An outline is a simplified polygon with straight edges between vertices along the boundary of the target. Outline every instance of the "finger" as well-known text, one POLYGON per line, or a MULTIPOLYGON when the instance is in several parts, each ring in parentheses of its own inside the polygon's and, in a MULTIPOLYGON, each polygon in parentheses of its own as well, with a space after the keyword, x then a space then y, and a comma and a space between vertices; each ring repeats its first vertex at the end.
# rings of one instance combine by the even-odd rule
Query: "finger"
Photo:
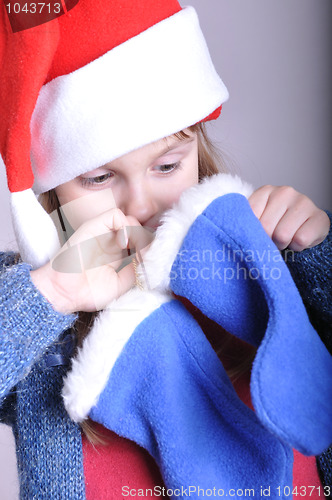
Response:
MULTIPOLYGON (((289 186, 282 186, 280 187, 276 187, 270 194, 268 202, 260 220, 266 232, 272 239, 278 243, 277 232, 276 230, 284 217, 292 219, 293 217, 295 220, 295 224, 301 225, 310 215, 313 208, 315 208, 314 204, 305 196, 299 193, 289 186)), ((283 235, 282 242, 287 239, 287 235, 283 235)))
POLYGON ((116 240, 116 232, 126 224, 126 218, 122 211, 118 209, 111 209, 88 221, 79 228, 74 234, 69 241, 71 249, 79 247, 83 269, 87 270, 100 267, 107 264, 112 264, 118 267, 118 262, 127 255, 127 252, 123 253, 123 248, 127 245, 119 246, 116 240))
POLYGON ((254 213, 259 220, 261 216, 264 211, 265 208, 269 198, 270 194, 274 188, 270 185, 266 185, 261 187, 254 191, 254 193, 250 196, 248 200, 251 207, 254 213))
POLYGON ((265 231, 271 239, 272 238, 274 231, 280 221, 285 214, 287 210, 287 205, 279 201, 277 197, 270 196, 265 208, 260 218, 260 221, 265 231))
POLYGON ((314 215, 309 218, 298 228, 293 237, 289 245, 289 248, 295 251, 301 251, 306 248, 310 248, 315 246, 321 243, 326 237, 329 231, 330 226, 330 222, 329 218, 325 212, 319 209, 314 215))
POLYGON ((299 229, 312 215, 314 213, 312 204, 310 200, 304 197, 299 197, 294 205, 289 207, 276 225, 272 235, 272 239, 279 249, 282 250, 288 247, 292 241, 296 233, 299 229))
POLYGON ((120 270, 117 274, 118 278, 118 291, 119 295, 117 296, 120 296, 127 292, 130 288, 132 288, 135 282, 135 274, 133 265, 131 264, 126 266, 120 270))
POLYGON ((116 239, 119 246, 124 249, 129 249, 131 245, 131 243, 129 240, 129 228, 132 227, 139 228, 137 227, 142 227, 140 223, 139 223, 137 219, 131 216, 125 216, 122 227, 120 227, 116 235, 116 239))
MULTIPOLYGON (((128 256, 128 250, 131 245, 134 254, 136 246, 144 246, 148 243, 147 238, 146 231, 134 217, 126 217, 120 209, 113 209, 99 216, 98 223, 104 225, 104 234, 100 234, 86 242, 91 250, 89 259, 84 261, 89 263, 88 268, 96 267, 109 264, 115 269, 121 268, 127 265, 126 259, 128 256), (129 239, 129 230, 131 236, 129 239)), ((100 227, 96 230, 100 233, 100 227)), ((82 243, 81 246, 88 246, 82 243)))
POLYGON ((110 209, 94 218, 87 221, 78 228, 68 241, 66 245, 71 246, 77 244, 81 242, 110 232, 116 230, 125 225, 126 221, 125 217, 122 211, 118 209, 110 209))
POLYGON ((119 262, 129 254, 118 245, 114 234, 106 233, 106 234, 87 240, 79 244, 82 253, 84 265, 84 269, 90 269, 102 266, 110 263, 113 267, 117 267, 119 262))
POLYGON ((119 249, 125 249, 128 245, 128 238, 126 228, 128 224, 127 218, 121 210, 117 208, 113 208, 101 214, 90 222, 89 220, 87 224, 91 233, 93 230, 93 232, 98 241, 99 246, 105 253, 110 254, 117 253, 119 249), (89 228, 92 222, 93 227, 89 228))
POLYGON ((324 239, 329 229, 329 218, 324 212, 317 208, 315 204, 307 197, 299 193, 295 192, 294 196, 287 201, 289 205, 287 210, 276 226, 272 236, 273 241, 275 242, 280 250, 284 249, 288 247, 298 251, 313 246, 324 239), (313 219, 314 223, 309 222, 313 219))
POLYGON ((108 304, 128 291, 133 285, 135 281, 135 276, 132 265, 124 268, 118 273, 115 272, 112 266, 105 266, 98 269, 88 270, 86 274, 89 286, 89 302, 92 306, 93 310, 101 310, 106 308, 108 304))
POLYGON ((126 228, 129 240, 129 245, 131 253, 135 253, 139 254, 147 250, 147 249, 152 242, 155 236, 155 232, 150 229, 144 227, 140 225, 136 226, 131 225, 126 228))
POLYGON ((96 220, 105 226, 111 231, 117 231, 126 225, 127 221, 127 219, 123 212, 119 209, 117 208, 113 208, 101 214, 96 220))
MULTIPOLYGON (((114 235, 114 240, 110 239, 109 242, 110 243, 116 244, 118 248, 123 249, 127 249, 129 245, 128 227, 133 226, 137 226, 141 227, 140 223, 138 222, 136 218, 129 216, 125 216, 123 212, 119 209, 111 209, 111 210, 101 215, 99 222, 100 223, 104 224, 107 229, 107 233, 103 234, 102 238, 98 237, 99 238, 107 243, 107 239, 104 238, 105 234, 114 235)), ((106 247, 105 249, 106 253, 107 251, 106 247)))

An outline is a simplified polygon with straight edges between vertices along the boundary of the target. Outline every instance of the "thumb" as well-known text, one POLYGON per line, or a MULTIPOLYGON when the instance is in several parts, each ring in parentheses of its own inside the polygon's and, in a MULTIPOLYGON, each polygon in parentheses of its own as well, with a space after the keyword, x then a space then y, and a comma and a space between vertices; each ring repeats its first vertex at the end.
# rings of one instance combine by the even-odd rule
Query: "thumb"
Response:
POLYGON ((130 254, 130 255, 137 254, 138 256, 143 254, 147 250, 154 239, 155 235, 155 231, 150 228, 146 228, 141 225, 135 218, 131 216, 127 216, 126 224, 119 232, 119 233, 123 232, 122 236, 120 236, 121 239, 125 238, 127 241, 127 248, 130 254))

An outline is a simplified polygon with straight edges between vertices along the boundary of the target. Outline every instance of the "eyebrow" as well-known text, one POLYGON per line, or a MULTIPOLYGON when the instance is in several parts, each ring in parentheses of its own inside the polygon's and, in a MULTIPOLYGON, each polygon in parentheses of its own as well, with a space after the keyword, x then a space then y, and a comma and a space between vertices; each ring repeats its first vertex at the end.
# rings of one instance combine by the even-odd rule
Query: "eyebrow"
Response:
POLYGON ((195 137, 189 137, 187 138, 176 138, 176 142, 170 145, 166 145, 166 147, 161 150, 162 151, 157 152, 156 157, 158 157, 163 156, 163 155, 184 144, 187 144, 195 141, 195 137))

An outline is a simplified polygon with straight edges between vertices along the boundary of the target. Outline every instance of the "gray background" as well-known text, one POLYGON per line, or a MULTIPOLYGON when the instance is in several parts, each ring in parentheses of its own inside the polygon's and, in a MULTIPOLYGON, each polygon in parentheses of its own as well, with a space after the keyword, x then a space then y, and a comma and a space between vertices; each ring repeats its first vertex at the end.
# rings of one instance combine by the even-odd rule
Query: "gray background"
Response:
MULTIPOLYGON (((230 91, 231 98, 224 106, 221 118, 211 126, 211 133, 237 173, 257 187, 264 184, 290 185, 309 196, 322 208, 331 208, 331 107, 331 80, 330 41, 331 0, 188 0, 196 8, 216 67, 230 91)), ((6 428, 0 426, 0 500, 12 500, 17 498, 17 492, 12 437, 6 428)), ((8 197, 3 169, 1 169, 0 192, 0 221, 1 227, 0 248, 4 249, 14 245, 8 209, 8 197)), ((179 50, 185 58, 186 48, 185 40, 179 50)), ((166 68, 169 78, 176 78, 170 67, 166 68)))

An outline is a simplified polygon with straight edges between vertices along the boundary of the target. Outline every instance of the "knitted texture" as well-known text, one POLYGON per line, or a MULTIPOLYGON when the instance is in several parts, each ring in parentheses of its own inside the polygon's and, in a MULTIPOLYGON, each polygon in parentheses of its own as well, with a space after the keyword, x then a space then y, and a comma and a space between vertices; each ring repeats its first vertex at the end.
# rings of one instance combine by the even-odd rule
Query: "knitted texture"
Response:
MULTIPOLYGON (((321 479, 324 485, 329 486, 332 488, 332 447, 330 447, 327 451, 318 457, 317 458, 317 463, 320 474, 321 479)), ((325 495, 328 497, 326 498, 332 498, 332 490, 329 495, 325 495)))
POLYGON ((0 330, 2 334, 0 338, 0 397, 5 395, 16 383, 29 373, 32 366, 50 344, 59 337, 61 333, 72 325, 75 319, 75 315, 63 315, 54 311, 51 305, 40 293, 31 281, 30 272, 31 267, 22 263, 12 267, 8 267, 9 256, 0 254, 0 266, 3 270, 0 277, 1 298, 0 307, 0 330), (47 324, 47 332, 44 331, 47 324))
MULTIPOLYGON (((317 331, 332 355, 332 310, 331 306, 332 300, 332 233, 330 228, 329 235, 322 243, 310 249, 297 253, 290 253, 286 250, 283 254, 293 278, 299 290, 308 313, 311 322, 317 331)), ((332 487, 332 446, 326 452, 317 457, 317 464, 323 484, 332 487)), ((332 213, 328 212, 327 213, 332 225, 332 213)))
POLYGON ((61 393, 62 381, 68 367, 69 358, 72 354, 72 347, 67 335, 62 335, 75 321, 75 315, 65 316, 56 312, 35 287, 30 279, 30 266, 21 263, 10 266, 17 261, 16 255, 12 254, 0 254, 0 284, 1 292, 0 315, 0 393, 3 398, 0 408, 0 420, 13 426, 17 449, 17 456, 20 484, 20 499, 25 500, 62 500, 67 497, 73 500, 83 500, 85 496, 81 434, 80 428, 70 420, 62 404, 61 393), (62 362, 67 358, 67 365, 62 362))
POLYGON ((67 366, 47 367, 47 359, 61 352, 63 345, 60 341, 48 349, 46 353, 33 368, 26 379, 18 384, 16 388, 17 392, 16 402, 17 412, 17 419, 13 428, 16 440, 19 445, 17 452, 17 459, 21 492, 21 499, 28 500, 34 499, 43 500, 62 500, 66 498, 73 500, 81 500, 85 498, 85 491, 81 431, 79 426, 71 421, 63 405, 61 396, 62 382, 67 366))
MULTIPOLYGON (((314 327, 318 332, 331 354, 332 354, 332 309, 331 304, 332 300, 332 230, 322 243, 312 248, 297 252, 284 251, 283 254, 292 276, 299 290, 308 313, 310 320, 314 327)), ((327 212, 328 215, 332 225, 332 213, 327 212)))

